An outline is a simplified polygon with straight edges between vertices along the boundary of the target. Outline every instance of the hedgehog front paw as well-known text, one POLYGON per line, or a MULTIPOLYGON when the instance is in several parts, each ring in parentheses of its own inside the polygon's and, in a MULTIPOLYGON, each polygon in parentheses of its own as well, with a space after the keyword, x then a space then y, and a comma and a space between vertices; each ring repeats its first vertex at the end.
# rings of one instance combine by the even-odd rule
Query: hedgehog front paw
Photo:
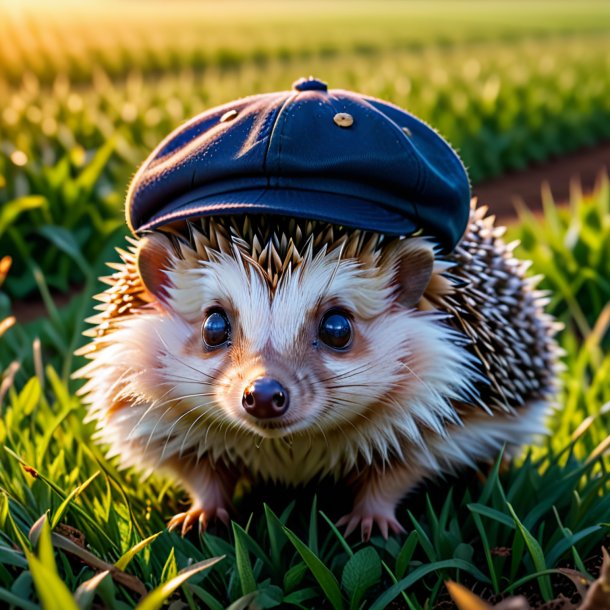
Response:
POLYGON ((346 526, 345 531, 345 536, 348 536, 360 526, 361 536, 363 542, 369 542, 374 525, 376 525, 384 538, 387 539, 390 531, 396 534, 400 534, 405 532, 405 530, 395 517, 393 508, 388 511, 378 510, 369 510, 364 506, 355 506, 352 512, 342 517, 337 523, 338 527, 346 526))
POLYGON ((192 527, 198 522, 199 533, 205 533, 209 522, 213 519, 218 519, 228 526, 230 521, 228 512, 224 507, 206 508, 195 505, 185 512, 177 514, 171 518, 168 524, 168 530, 173 531, 179 528, 182 536, 185 536, 192 527))

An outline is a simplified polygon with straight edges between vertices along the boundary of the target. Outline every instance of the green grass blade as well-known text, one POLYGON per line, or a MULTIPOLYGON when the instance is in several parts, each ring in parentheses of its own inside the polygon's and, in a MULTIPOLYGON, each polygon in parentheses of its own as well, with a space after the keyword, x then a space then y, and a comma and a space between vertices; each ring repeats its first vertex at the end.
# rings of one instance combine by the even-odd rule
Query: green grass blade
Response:
POLYGON ((13 593, 5 589, 0 587, 0 600, 4 601, 10 606, 14 606, 23 610, 40 610, 40 606, 21 598, 13 593))
POLYGON ((336 526, 328 516, 324 512, 320 511, 320 513, 323 518, 327 523, 335 536, 341 545, 341 546, 348 557, 353 557, 354 553, 352 549, 336 526))
POLYGON ((300 562, 291 567, 284 573, 283 582, 283 588, 287 591, 291 591, 297 588, 303 580, 308 569, 307 564, 300 562))
POLYGON ((251 608, 257 608, 255 601, 257 597, 257 592, 255 591, 242 596, 236 600, 227 607, 226 610, 248 610, 251 608))
POLYGON ((67 586, 58 575, 54 559, 43 561, 30 552, 26 552, 27 557, 34 584, 44 610, 57 610, 58 607, 64 610, 79 610, 75 601, 67 586))
POLYGON ((284 526, 284 532, 295 547, 307 565, 329 601, 335 610, 339 610, 343 608, 343 600, 339 584, 334 575, 310 549, 290 530, 284 526))
POLYGON ((549 567, 554 567, 557 563, 563 554, 567 552, 570 548, 575 546, 579 541, 596 532, 603 530, 603 528, 599 525, 595 525, 586 528, 578 532, 569 535, 560 541, 547 553, 546 562, 549 567))
POLYGON ((282 529, 283 525, 275 514, 267 504, 263 504, 267 529, 267 534, 269 538, 271 561, 273 565, 273 571, 276 572, 280 570, 281 564, 281 552, 284 545, 287 541, 282 529))
POLYGON ((549 579, 550 575, 559 574, 566 575, 559 569, 544 569, 546 570, 538 571, 534 572, 512 582, 502 593, 504 595, 508 594, 512 594, 518 589, 532 580, 537 579, 540 583, 540 579, 545 578, 549 579))
MULTIPOLYGON (((390 578, 392 582, 392 584, 396 584, 399 580, 386 563, 385 561, 382 561, 382 565, 384 569, 390 578)), ((414 606, 405 592, 406 591, 401 591, 402 597, 410 610, 414 610, 414 606)))
POLYGON ((420 545, 428 557, 429 561, 433 562, 437 560, 436 552, 428 536, 418 521, 412 513, 409 510, 408 513, 417 534, 420 545))
POLYGON ((209 570, 220 561, 224 559, 224 556, 212 558, 199 562, 180 572, 172 579, 152 590, 136 607, 137 610, 159 610, 174 591, 186 582, 190 578, 196 574, 209 570))
POLYGON ((419 567, 414 570, 410 574, 393 585, 379 597, 374 602, 370 607, 370 610, 384 610, 400 593, 408 588, 427 575, 434 572, 447 569, 455 569, 464 570, 482 582, 489 584, 489 579, 479 570, 474 565, 459 559, 451 559, 431 563, 419 567))
POLYGON ((124 571, 127 566, 131 561, 137 554, 160 536, 164 532, 157 532, 136 544, 127 551, 115 562, 114 566, 118 569, 124 571))
POLYGON ((60 226, 46 225, 39 229, 39 233, 51 242, 60 250, 72 258, 82 272, 85 277, 91 276, 91 267, 84 257, 80 247, 73 234, 67 229, 60 226))
MULTIPOLYGON (((507 507, 513 518, 514 522, 522 536, 529 552, 532 557, 534 564, 538 573, 544 572, 547 568, 545 558, 540 544, 529 531, 527 528, 525 528, 517 516, 512 506, 508 502, 507 507)), ((549 575, 544 575, 539 578, 539 584, 542 595, 547 602, 553 598, 553 592, 550 580, 549 575)))
POLYGON ((4 203, 0 207, 0 237, 5 233, 10 226, 14 224, 18 216, 24 212, 45 206, 48 203, 44 197, 36 195, 29 195, 4 203))
POLYGON ((396 574, 399 579, 404 577, 411 559, 419 541, 418 535, 416 531, 411 531, 407 537, 396 558, 396 574))
POLYGON ((293 592, 284 597, 283 603, 295 605, 302 607, 304 606, 300 605, 309 600, 313 599, 317 597, 317 591, 312 588, 308 588, 293 592))
POLYGON ((51 529, 53 530, 61 520, 71 501, 73 500, 81 493, 97 478, 101 471, 95 471, 85 482, 73 489, 73 490, 60 505, 53 515, 51 522, 51 529))
POLYGON ((318 496, 314 495, 311 508, 310 514, 308 536, 308 547, 312 550, 315 555, 319 555, 318 540, 317 515, 317 497, 318 496))
POLYGON ((190 590, 192 594, 201 600, 209 610, 225 610, 225 605, 220 602, 208 591, 197 585, 187 583, 186 587, 190 590))
POLYGON ((245 531, 237 524, 233 521, 232 525, 235 542, 235 557, 237 573, 240 581, 242 593, 244 596, 256 591, 256 583, 245 539, 247 535, 245 531))
POLYGON ((91 606, 95 597, 96 591, 98 587, 102 582, 110 573, 109 571, 102 571, 81 584, 74 593, 74 598, 80 610, 88 610, 91 606))
POLYGON ((483 548, 494 592, 495 594, 499 593, 499 582, 492 556, 488 537, 479 514, 474 511, 472 515, 483 544, 483 548))
POLYGON ((514 523, 510 516, 497 510, 478 503, 469 503, 467 506, 470 511, 492 519, 512 529, 516 528, 514 523))

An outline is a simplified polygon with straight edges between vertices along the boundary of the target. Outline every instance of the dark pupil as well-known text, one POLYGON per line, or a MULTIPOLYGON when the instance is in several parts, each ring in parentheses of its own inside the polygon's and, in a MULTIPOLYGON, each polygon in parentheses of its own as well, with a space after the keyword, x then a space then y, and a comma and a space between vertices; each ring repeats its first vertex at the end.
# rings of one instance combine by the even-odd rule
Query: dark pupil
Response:
POLYGON ((203 325, 202 334, 204 341, 208 346, 213 347, 221 345, 227 341, 229 337, 229 324, 225 314, 218 312, 213 312, 208 316, 203 325))
POLYGON ((340 349, 346 347, 350 340, 351 336, 351 326, 350 322, 346 316, 340 313, 332 313, 324 317, 320 325, 319 334, 321 340, 327 345, 336 349, 340 349))

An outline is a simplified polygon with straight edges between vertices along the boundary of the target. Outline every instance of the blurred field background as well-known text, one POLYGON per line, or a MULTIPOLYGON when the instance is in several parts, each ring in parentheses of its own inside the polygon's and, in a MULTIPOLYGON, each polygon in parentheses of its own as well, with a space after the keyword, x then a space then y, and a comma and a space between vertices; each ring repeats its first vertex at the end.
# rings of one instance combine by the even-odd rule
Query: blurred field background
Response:
MULTIPOLYGON (((599 550, 608 533, 608 455, 610 280, 610 198, 607 176, 601 176, 595 193, 583 195, 575 181, 568 206, 558 205, 543 187, 543 217, 522 210, 508 237, 522 240, 516 255, 533 260, 532 274, 544 273, 541 288, 550 290, 550 309, 566 326, 559 339, 566 352, 559 415, 550 423, 552 435, 524 461, 501 474, 494 468, 483 484, 454 482, 449 495, 433 488, 402 510, 401 519, 410 534, 403 540, 344 541, 319 512, 310 489, 301 508, 280 503, 274 512, 248 500, 231 531, 186 541, 166 532, 150 540, 179 507, 180 494, 159 480, 140 482, 134 473, 118 473, 90 441, 91 427, 82 424, 84 411, 70 376, 82 363, 73 355, 92 309, 91 296, 102 289, 98 279, 124 242, 123 198, 136 167, 169 131, 204 109, 244 95, 289 88, 298 77, 313 74, 335 88, 349 88, 393 101, 427 121, 452 143, 467 164, 475 192, 482 181, 610 142, 610 3, 602 0, 270 1, 187 2, 97 1, 84 3, 5 0, 0 9, 0 442, 0 601, 21 608, 89 607, 95 600, 109 607, 133 607, 143 592, 165 584, 142 608, 159 607, 179 585, 177 572, 197 561, 227 555, 213 567, 206 564, 172 598, 177 607, 384 607, 393 582, 396 608, 449 607, 443 580, 460 579, 490 600, 523 591, 534 604, 575 590, 560 569, 573 568, 586 580, 597 577, 599 550)), ((333 509, 321 490, 318 500, 325 511, 333 509)))

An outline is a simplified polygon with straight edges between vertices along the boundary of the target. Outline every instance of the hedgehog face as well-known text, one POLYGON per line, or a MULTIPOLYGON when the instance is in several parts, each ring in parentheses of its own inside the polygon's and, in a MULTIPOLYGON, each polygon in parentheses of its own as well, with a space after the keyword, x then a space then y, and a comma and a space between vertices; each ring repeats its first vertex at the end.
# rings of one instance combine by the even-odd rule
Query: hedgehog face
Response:
POLYGON ((193 415, 206 409, 226 424, 247 428, 263 436, 280 436, 320 426, 326 428, 359 419, 370 405, 394 389, 403 376, 407 345, 404 319, 409 313, 392 306, 395 290, 389 270, 364 265, 356 259, 341 259, 339 250, 320 253, 290 273, 285 274, 274 290, 258 266, 228 255, 219 255, 212 261, 198 261, 194 266, 185 260, 175 260, 167 276, 172 285, 167 290, 164 315, 178 318, 181 322, 160 324, 158 349, 161 354, 169 351, 163 347, 175 343, 175 334, 179 326, 186 335, 177 343, 185 346, 170 356, 160 356, 156 370, 168 385, 176 376, 176 369, 181 367, 178 377, 185 378, 184 383, 175 382, 175 395, 193 415), (213 387, 205 388, 213 379, 213 387))
MULTIPOLYGON (((194 247, 181 249, 180 256, 172 256, 162 265, 169 271, 157 280, 145 277, 146 284, 161 283, 154 289, 162 306, 164 322, 156 326, 158 335, 156 373, 159 387, 169 387, 167 400, 174 399, 181 418, 176 435, 190 431, 194 438, 211 427, 248 430, 262 437, 278 437, 304 432, 315 434, 347 425, 356 428, 367 420, 372 409, 382 409, 415 380, 428 375, 422 367, 434 364, 434 358, 426 359, 425 339, 419 340, 421 320, 405 300, 405 289, 397 279, 400 263, 411 260, 409 299, 416 302, 429 280, 433 257, 426 242, 414 240, 420 246, 410 253, 427 254, 424 280, 418 280, 419 256, 405 256, 401 245, 348 257, 342 248, 307 249, 295 266, 288 266, 276 280, 257 261, 236 251, 217 251, 202 258, 194 247)), ((153 259, 159 269, 159 257, 149 253, 139 259, 153 259)), ((169 252, 168 243, 163 243, 162 251, 169 252)))

